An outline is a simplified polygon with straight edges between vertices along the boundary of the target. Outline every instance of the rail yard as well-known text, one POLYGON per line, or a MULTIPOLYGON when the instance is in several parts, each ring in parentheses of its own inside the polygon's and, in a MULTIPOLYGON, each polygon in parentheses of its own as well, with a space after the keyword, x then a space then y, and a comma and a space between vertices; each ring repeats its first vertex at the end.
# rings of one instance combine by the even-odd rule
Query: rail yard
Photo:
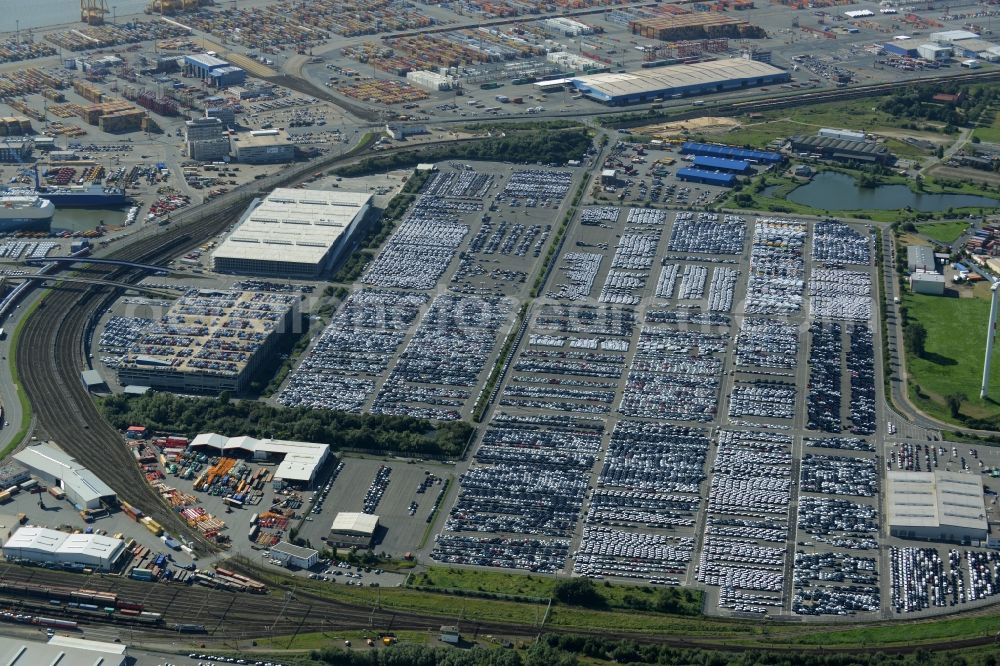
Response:
POLYGON ((1000 582, 1000 451, 960 418, 969 396, 947 395, 952 421, 916 409, 928 396, 906 374, 916 343, 906 313, 914 294, 984 298, 966 283, 996 280, 988 254, 996 217, 993 94, 1000 52, 991 42, 994 7, 735 0, 672 3, 515 0, 450 4, 268 0, 152 4, 143 16, 87 1, 79 25, 18 25, 0 44, 0 353, 0 524, 7 529, 0 569, 0 627, 19 637, 43 633, 216 650, 250 658, 261 640, 278 654, 297 645, 369 650, 429 641, 527 649, 545 633, 731 652, 753 646, 808 655, 973 650, 992 644, 1000 582), (898 210, 798 203, 789 193, 835 178, 913 194, 898 210), (909 628, 912 621, 955 628, 927 641, 823 642, 837 632, 909 628), (915 224, 934 218, 963 229, 951 245, 915 224), (975 195, 971 203, 921 208, 925 200, 975 195), (982 184, 946 182, 945 172, 982 184))

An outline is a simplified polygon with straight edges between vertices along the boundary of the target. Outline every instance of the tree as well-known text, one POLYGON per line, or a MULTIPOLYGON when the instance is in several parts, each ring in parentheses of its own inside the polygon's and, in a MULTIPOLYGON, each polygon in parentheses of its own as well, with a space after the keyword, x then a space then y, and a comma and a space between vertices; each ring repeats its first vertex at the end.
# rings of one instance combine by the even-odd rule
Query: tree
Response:
POLYGON ((969 398, 963 393, 953 393, 946 396, 945 400, 952 418, 958 418, 960 415, 960 411, 962 404, 969 398))
POLYGON ((606 607, 607 603, 599 593, 592 580, 580 577, 562 581, 554 587, 553 592, 556 599, 565 604, 582 606, 594 608, 606 607))
POLYGON ((926 328, 920 322, 913 322, 906 325, 904 329, 904 340, 907 347, 912 353, 919 357, 923 357, 925 350, 925 345, 927 334, 926 328))
POLYGON ((937 158, 939 159, 943 158, 944 154, 944 150, 942 145, 937 147, 936 154, 937 158))

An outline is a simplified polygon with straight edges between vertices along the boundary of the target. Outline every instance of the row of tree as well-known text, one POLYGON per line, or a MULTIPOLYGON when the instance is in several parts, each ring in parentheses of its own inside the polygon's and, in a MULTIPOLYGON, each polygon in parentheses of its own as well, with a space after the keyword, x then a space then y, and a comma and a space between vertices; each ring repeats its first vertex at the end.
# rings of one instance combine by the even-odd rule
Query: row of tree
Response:
POLYGON ((143 425, 155 431, 188 435, 210 432, 231 436, 244 435, 330 444, 335 449, 358 449, 401 453, 409 455, 456 456, 462 452, 472 432, 472 426, 462 422, 432 422, 424 419, 370 414, 357 414, 322 409, 277 407, 254 401, 233 401, 225 392, 217 398, 182 398, 169 393, 154 393, 130 398, 118 394, 105 398, 99 403, 104 416, 115 428, 124 429, 131 425, 143 425))

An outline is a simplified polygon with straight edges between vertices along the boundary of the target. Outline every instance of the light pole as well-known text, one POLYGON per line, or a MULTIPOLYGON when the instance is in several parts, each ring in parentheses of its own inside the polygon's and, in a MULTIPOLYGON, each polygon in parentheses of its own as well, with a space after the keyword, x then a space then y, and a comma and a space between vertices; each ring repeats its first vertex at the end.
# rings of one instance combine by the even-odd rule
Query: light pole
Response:
POLYGON ((991 287, 992 294, 990 315, 987 334, 987 342, 985 354, 984 365, 980 396, 983 399, 987 398, 990 377, 991 359, 996 333, 996 327, 998 312, 998 300, 1000 300, 1000 281, 995 281, 991 287))
POLYGON ((117 6, 116 5, 112 5, 113 17, 113 24, 116 24, 116 10, 117 6))

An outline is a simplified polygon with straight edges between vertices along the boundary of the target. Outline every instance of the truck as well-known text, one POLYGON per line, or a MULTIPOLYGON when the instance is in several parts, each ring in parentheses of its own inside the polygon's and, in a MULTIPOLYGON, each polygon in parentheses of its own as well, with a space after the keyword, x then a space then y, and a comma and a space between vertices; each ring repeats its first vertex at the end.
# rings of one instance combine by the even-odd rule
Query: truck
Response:
POLYGON ((499 95, 495 96, 496 101, 497 101, 501 103, 507 103, 511 100, 508 96, 504 95, 499 95))
POLYGON ((485 90, 497 89, 497 88, 501 87, 501 84, 497 82, 487 82, 489 83, 484 83, 480 85, 480 89, 485 90))

